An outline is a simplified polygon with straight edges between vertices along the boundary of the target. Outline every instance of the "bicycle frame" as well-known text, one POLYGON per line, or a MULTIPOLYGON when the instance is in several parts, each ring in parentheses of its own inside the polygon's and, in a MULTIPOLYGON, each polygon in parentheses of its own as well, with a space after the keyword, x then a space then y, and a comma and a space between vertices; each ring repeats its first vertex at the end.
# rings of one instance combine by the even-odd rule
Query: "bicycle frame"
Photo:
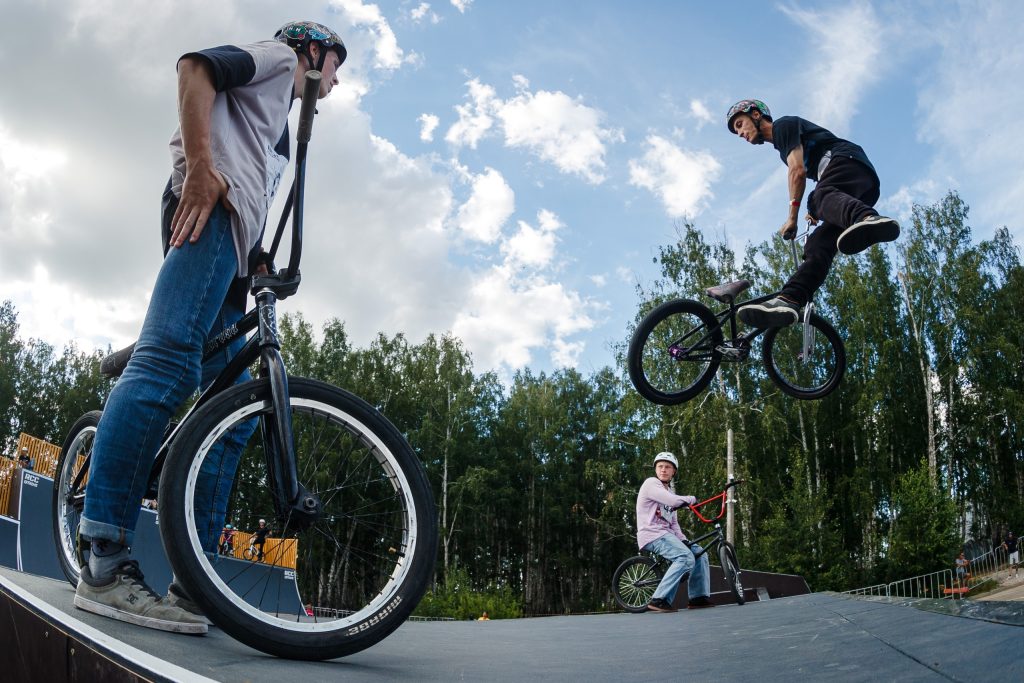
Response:
MULTIPOLYGON (((738 303, 732 300, 727 308, 713 313, 719 323, 708 330, 704 336, 685 351, 679 346, 702 328, 694 328, 668 346, 670 355, 677 360, 689 359, 694 360, 704 360, 710 358, 710 354, 716 351, 721 354, 723 360, 745 360, 751 342, 765 332, 767 328, 755 328, 742 335, 738 335, 736 316, 738 309, 746 305, 762 303, 780 295, 780 290, 738 303), (703 347, 717 331, 722 330, 727 320, 729 324, 729 337, 725 339, 730 345, 709 350, 706 354, 691 355, 688 350, 703 347), (741 354, 736 351, 746 349, 741 354)), ((813 298, 805 305, 803 313, 802 347, 800 357, 801 363, 810 364, 813 348, 812 344, 814 331, 810 324, 810 320, 814 307, 813 298)), ((796 240, 803 238, 804 243, 811 232, 807 231, 794 237, 790 242, 792 255, 795 267, 799 267, 796 240)))

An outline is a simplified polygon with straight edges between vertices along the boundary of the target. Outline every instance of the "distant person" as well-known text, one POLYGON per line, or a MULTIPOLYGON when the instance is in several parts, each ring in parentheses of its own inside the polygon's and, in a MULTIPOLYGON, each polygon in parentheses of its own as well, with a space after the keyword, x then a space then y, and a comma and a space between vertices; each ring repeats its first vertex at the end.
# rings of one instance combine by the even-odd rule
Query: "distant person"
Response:
POLYGON ((223 527, 220 549, 222 555, 229 556, 233 556, 234 552, 234 540, 235 530, 232 524, 228 523, 223 527))
POLYGON ((33 469, 33 464, 27 447, 23 447, 18 459, 18 463, 19 467, 25 470, 32 471, 33 469))
POLYGON ((1008 560, 1009 564, 1014 570, 1014 577, 1019 576, 1019 566, 1020 560, 1018 539, 1011 530, 1009 531, 1005 540, 1002 545, 1008 554, 1008 560))
POLYGON ((957 579, 961 586, 965 586, 968 575, 968 571, 970 562, 965 556, 964 552, 962 550, 959 555, 955 560, 955 564, 957 579))
POLYGON ((876 171, 862 148, 805 119, 794 116, 784 116, 774 121, 766 104, 759 100, 746 99, 734 104, 727 113, 727 129, 752 144, 771 143, 788 169, 788 213, 780 231, 784 239, 792 240, 796 237, 798 216, 808 177, 816 182, 816 188, 807 197, 808 215, 821 223, 808 237, 803 252, 803 262, 785 284, 779 296, 758 304, 749 304, 740 308, 737 315, 746 324, 757 327, 780 327, 796 322, 802 308, 826 279, 837 250, 849 255, 860 253, 875 244, 896 240, 901 231, 897 221, 879 215, 873 207, 880 195, 879 181, 876 171))
POLYGON ((252 545, 256 547, 257 551, 257 561, 263 561, 264 555, 264 545, 271 529, 267 526, 265 519, 260 519, 258 528, 253 533, 252 545))
POLYGON ((678 461, 672 453, 662 451, 654 458, 655 476, 645 480, 638 494, 636 506, 638 544, 641 550, 654 553, 668 560, 671 564, 655 591, 647 607, 650 612, 676 612, 672 606, 679 584, 684 576, 689 575, 688 584, 689 607, 694 609, 714 606, 710 599, 710 580, 707 555, 702 555, 699 561, 695 561, 694 554, 701 551, 701 547, 695 543, 687 545, 685 536, 681 530, 677 521, 675 508, 696 503, 695 496, 681 496, 674 493, 672 482, 678 468, 678 461))
POLYGON ((307 603, 305 606, 305 612, 307 617, 314 617, 314 612, 311 603, 307 603))
POLYGON ((486 621, 490 620, 490 619, 487 612, 485 610, 477 620, 480 621, 486 621))

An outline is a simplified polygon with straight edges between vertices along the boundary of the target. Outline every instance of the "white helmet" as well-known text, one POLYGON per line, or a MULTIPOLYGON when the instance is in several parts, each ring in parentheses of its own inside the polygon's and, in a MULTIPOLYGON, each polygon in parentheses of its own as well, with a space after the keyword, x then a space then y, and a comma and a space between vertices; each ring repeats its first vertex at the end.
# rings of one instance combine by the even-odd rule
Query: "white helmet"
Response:
POLYGON ((259 524, 266 524, 265 519, 260 519, 259 522, 259 524))
POLYGON ((653 464, 656 466, 659 461, 663 461, 671 463, 678 471, 678 462, 676 457, 672 453, 665 451, 667 452, 661 452, 656 455, 653 464))

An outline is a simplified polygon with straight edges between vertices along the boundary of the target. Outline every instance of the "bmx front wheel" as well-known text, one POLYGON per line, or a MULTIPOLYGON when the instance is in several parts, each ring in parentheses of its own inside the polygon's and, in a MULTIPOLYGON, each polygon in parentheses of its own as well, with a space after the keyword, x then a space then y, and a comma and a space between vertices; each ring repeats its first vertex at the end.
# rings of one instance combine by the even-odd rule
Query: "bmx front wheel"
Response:
POLYGON ((663 573, 656 560, 650 557, 641 555, 632 557, 622 562, 612 575, 612 595, 622 609, 634 613, 640 613, 646 611, 651 598, 661 581, 663 573))
POLYGON ((740 571, 734 548, 730 543, 723 541, 719 547, 719 556, 720 564, 731 592, 739 605, 745 604, 745 597, 740 576, 740 571))
POLYGON ((646 315, 638 325, 631 339, 627 354, 627 365, 630 378, 637 391, 648 400, 659 405, 677 405, 693 398, 705 389, 712 380, 721 361, 721 354, 717 349, 723 339, 721 328, 710 309, 697 301, 678 299, 663 303, 646 315))
POLYGON ((53 533, 59 561, 63 572, 72 585, 77 587, 82 566, 86 560, 79 538, 79 526, 85 503, 85 493, 97 427, 102 413, 98 411, 90 411, 81 416, 73 425, 65 441, 56 467, 52 500, 53 518, 53 533))
POLYGON ((185 589, 215 624, 247 645, 273 655, 293 659, 322 660, 353 654, 378 642, 401 625, 419 602, 432 577, 437 543, 436 516, 431 492, 423 467, 402 435, 376 409, 348 392, 312 379, 288 378, 298 481, 307 491, 316 513, 301 523, 287 505, 279 505, 270 482, 276 475, 277 459, 271 455, 274 408, 268 379, 241 383, 211 400, 186 421, 170 452, 160 482, 161 536, 174 572, 185 589), (227 558, 214 553, 220 532, 227 516, 238 529, 253 529, 265 517, 272 530, 261 562, 227 558), (304 605, 316 607, 309 617, 304 605))
POLYGON ((801 321, 784 327, 770 328, 765 332, 763 344, 763 357, 766 370, 770 378, 783 392, 797 399, 809 400, 820 399, 833 392, 840 384, 846 368, 845 347, 838 333, 828 322, 816 314, 812 314, 809 321, 810 329, 801 321))

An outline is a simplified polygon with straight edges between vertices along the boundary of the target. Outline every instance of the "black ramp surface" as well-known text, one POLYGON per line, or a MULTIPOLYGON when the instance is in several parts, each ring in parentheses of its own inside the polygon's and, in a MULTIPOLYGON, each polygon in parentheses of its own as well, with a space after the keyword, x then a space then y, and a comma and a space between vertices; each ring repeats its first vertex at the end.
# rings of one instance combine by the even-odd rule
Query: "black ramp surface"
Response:
POLYGON ((17 563, 18 530, 19 524, 17 520, 4 516, 0 516, 0 566, 16 569, 17 563))
POLYGON ((547 681, 793 681, 1024 681, 1024 627, 926 612, 904 606, 818 594, 669 614, 614 614, 477 622, 409 622, 370 650, 333 662, 294 662, 266 656, 236 642, 215 627, 206 637, 176 635, 147 630, 75 610, 69 585, 0 568, 0 580, 18 583, 49 603, 130 646, 207 677, 223 681, 388 681, 392 680, 547 681))

